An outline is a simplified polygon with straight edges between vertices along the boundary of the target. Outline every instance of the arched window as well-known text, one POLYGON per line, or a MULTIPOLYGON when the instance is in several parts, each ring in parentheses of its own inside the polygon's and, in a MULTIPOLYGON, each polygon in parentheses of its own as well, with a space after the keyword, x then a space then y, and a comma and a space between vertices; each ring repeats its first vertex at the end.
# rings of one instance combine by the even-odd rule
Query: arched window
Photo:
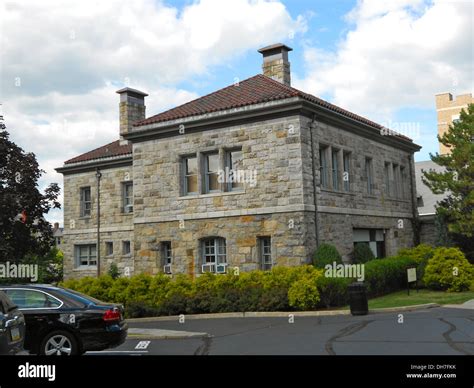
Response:
POLYGON ((204 274, 204 272, 220 273, 225 273, 227 265, 226 254, 226 241, 224 238, 216 237, 206 238, 201 240, 201 254, 202 266, 201 270, 204 274))

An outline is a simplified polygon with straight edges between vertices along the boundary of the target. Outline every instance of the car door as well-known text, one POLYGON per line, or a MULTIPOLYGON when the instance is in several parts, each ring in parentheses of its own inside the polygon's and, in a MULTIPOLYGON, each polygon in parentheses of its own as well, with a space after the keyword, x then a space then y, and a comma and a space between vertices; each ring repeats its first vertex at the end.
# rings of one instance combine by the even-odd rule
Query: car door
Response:
POLYGON ((6 295, 0 291, 0 355, 5 354, 14 354, 22 350, 25 333, 25 325, 24 316, 6 295))
POLYGON ((63 303, 58 299, 53 297, 45 292, 38 290, 23 288, 12 288, 4 289, 5 292, 18 307, 24 315, 26 323, 25 349, 31 350, 32 343, 34 342, 35 337, 41 336, 47 329, 56 323, 59 317, 59 309, 63 303))

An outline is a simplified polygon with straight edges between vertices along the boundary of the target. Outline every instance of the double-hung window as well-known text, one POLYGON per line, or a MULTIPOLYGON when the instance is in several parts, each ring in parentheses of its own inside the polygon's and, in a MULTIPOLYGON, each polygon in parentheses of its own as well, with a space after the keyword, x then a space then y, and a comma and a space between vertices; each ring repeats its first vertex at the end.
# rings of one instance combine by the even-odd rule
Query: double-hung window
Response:
POLYGON ((220 191, 219 183, 218 179, 219 169, 219 153, 213 153, 211 154, 204 154, 204 193, 211 193, 220 191))
POLYGON ((91 214, 92 201, 91 200, 91 188, 89 187, 84 187, 80 189, 80 216, 83 217, 89 217, 91 214))
POLYGON ((184 175, 183 195, 187 195, 198 194, 198 171, 197 156, 190 156, 182 159, 184 175))
POLYGON ((215 238, 210 238, 202 240, 201 244, 202 254, 202 272, 225 273, 227 265, 226 256, 226 241, 222 238, 217 237, 215 238))

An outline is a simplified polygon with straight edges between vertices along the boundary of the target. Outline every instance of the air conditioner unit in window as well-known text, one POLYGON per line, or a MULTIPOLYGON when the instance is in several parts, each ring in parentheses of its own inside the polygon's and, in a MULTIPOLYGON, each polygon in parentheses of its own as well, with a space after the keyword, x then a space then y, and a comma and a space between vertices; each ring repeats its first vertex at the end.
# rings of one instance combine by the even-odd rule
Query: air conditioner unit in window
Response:
POLYGON ((212 272, 212 273, 216 272, 215 268, 215 264, 213 263, 202 264, 202 273, 208 272, 212 272))
POLYGON ((166 264, 168 265, 164 265, 164 269, 163 270, 165 274, 172 274, 171 268, 171 264, 166 264))
POLYGON ((221 274, 226 273, 227 264, 225 263, 221 263, 223 264, 218 264, 216 267, 216 273, 217 273, 221 274))
POLYGON ((124 208, 124 212, 127 213, 132 213, 133 211, 133 205, 126 205, 124 208))

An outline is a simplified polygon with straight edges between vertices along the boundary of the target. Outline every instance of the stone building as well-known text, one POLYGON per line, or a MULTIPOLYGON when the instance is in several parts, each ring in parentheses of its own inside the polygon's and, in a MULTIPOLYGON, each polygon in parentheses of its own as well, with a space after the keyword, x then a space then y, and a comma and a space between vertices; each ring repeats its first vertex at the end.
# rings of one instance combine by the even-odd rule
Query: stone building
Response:
MULTIPOLYGON (((453 95, 450 93, 440 93, 435 96, 437 116, 438 133, 440 137, 447 131, 449 127, 454 121, 459 119, 459 116, 462 109, 467 110, 468 105, 474 103, 474 99, 471 93, 460 95, 453 99, 453 95)), ((449 153, 449 150, 441 142, 439 145, 440 149, 438 153, 443 154, 449 153)))
POLYGON ((113 262, 125 273, 149 272, 186 273, 196 275, 208 271, 221 273, 234 266, 244 271, 260 268, 265 270, 277 265, 298 265, 309 262, 317 245, 324 242, 335 244, 346 261, 350 260, 355 243, 367 243, 378 256, 395 254, 399 248, 412 246, 414 241, 413 221, 417 216, 413 154, 421 148, 404 136, 398 135, 369 120, 292 87, 288 57, 289 47, 278 43, 258 51, 263 55, 263 73, 159 114, 145 118, 145 93, 130 88, 120 89, 120 139, 68 161, 58 171, 64 174, 64 235, 65 273, 68 278, 97 273, 97 204, 100 204, 100 241, 101 273, 113 262))

